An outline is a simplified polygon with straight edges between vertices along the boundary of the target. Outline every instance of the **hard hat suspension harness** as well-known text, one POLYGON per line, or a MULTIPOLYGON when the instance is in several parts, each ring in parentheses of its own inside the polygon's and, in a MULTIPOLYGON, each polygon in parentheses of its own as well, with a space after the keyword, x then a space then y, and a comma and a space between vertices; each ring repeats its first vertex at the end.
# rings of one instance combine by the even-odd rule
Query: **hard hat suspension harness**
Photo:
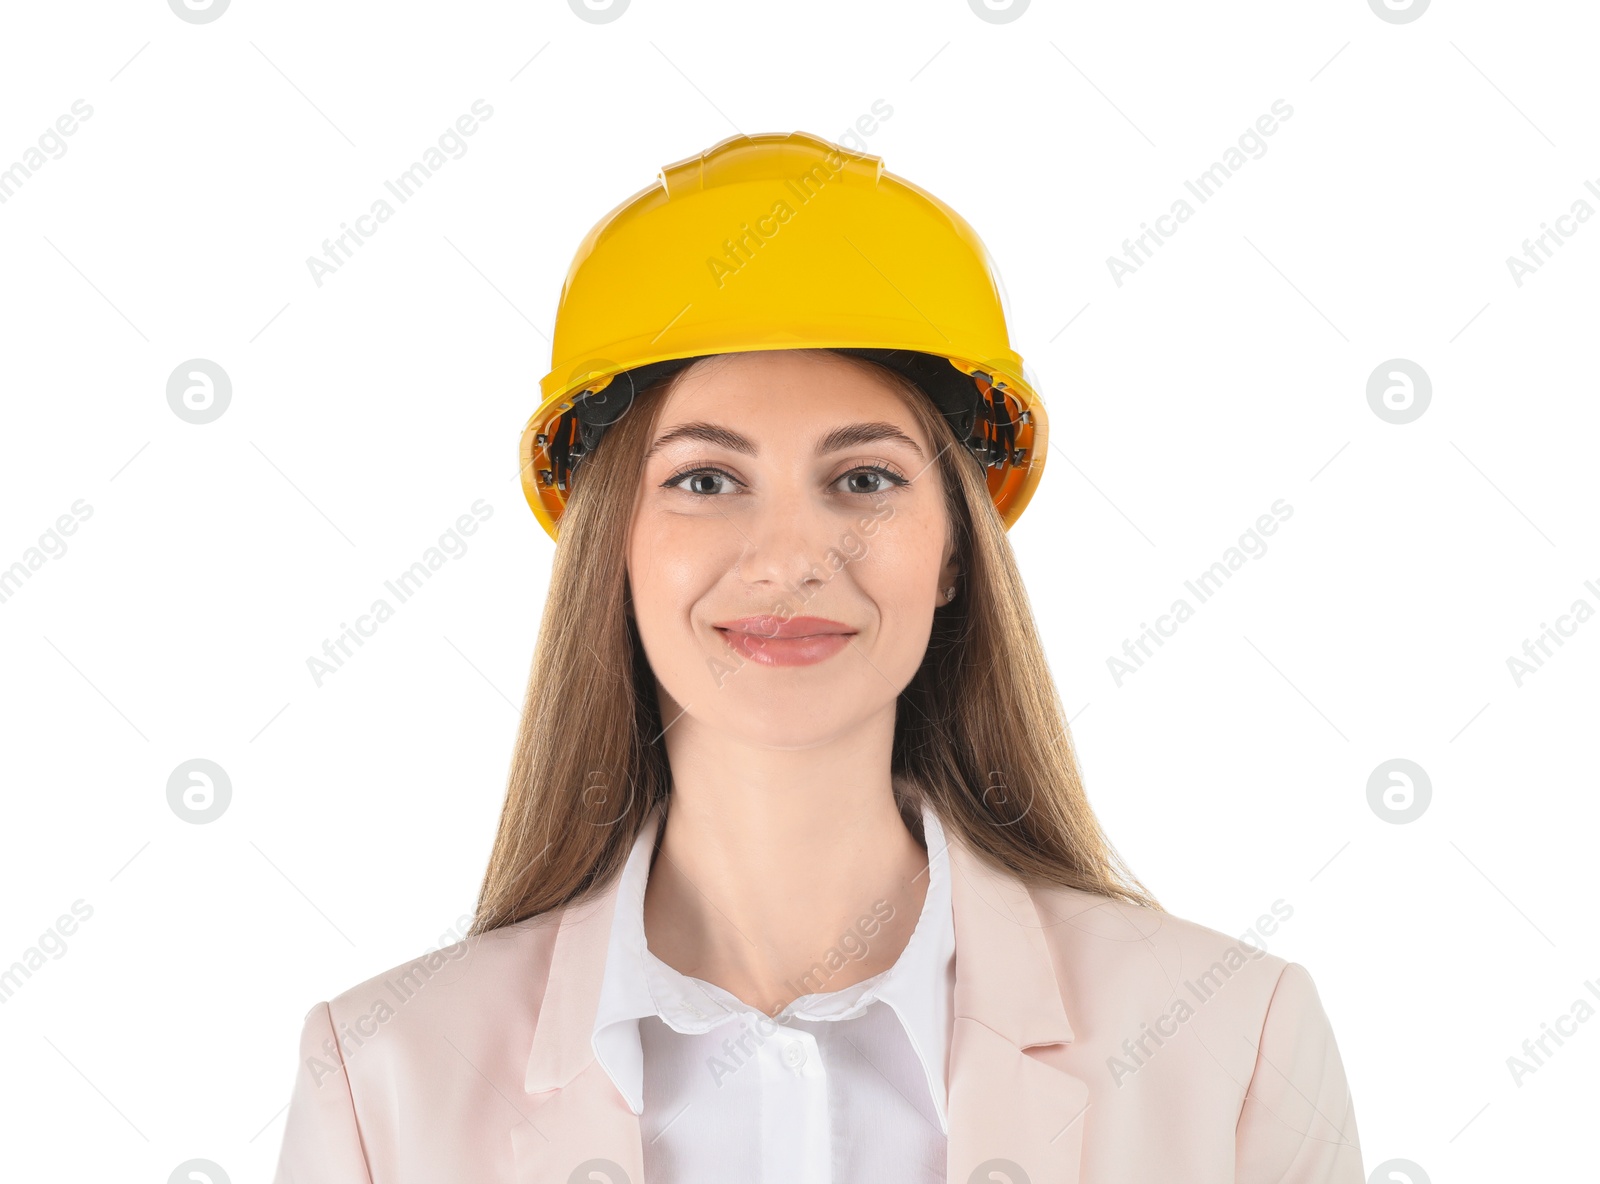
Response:
MULTIPOLYGON (((951 425, 957 437, 984 469, 1023 464, 1027 450, 1015 448, 1017 425, 1030 421, 1027 410, 1012 414, 1005 385, 983 371, 965 374, 945 358, 912 350, 841 348, 832 351, 874 362, 901 373, 925 392, 951 425)), ((683 358, 647 364, 616 374, 603 388, 578 392, 558 418, 551 433, 537 435, 534 442, 544 447, 553 467, 539 470, 539 481, 567 493, 573 475, 582 459, 595 451, 607 427, 619 420, 630 408, 637 393, 699 359, 683 358)))

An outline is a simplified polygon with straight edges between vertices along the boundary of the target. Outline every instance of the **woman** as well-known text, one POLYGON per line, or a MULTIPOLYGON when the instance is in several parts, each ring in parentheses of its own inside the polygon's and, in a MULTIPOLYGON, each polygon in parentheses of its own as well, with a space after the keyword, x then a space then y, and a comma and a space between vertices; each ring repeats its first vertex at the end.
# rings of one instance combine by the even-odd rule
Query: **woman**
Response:
POLYGON ((536 516, 560 540, 502 820, 470 938, 349 990, 308 1014, 278 1177, 280 1184, 440 1181, 1026 1181, 1359 1184, 1363 1175, 1349 1092, 1330 1026, 1304 968, 1165 912, 1117 861, 1092 814, 1004 529, 1022 512, 1044 466, 1044 409, 1007 342, 998 285, 980 241, 955 212, 865 158, 802 134, 733 138, 677 166, 598 225, 580 249, 563 294, 545 397, 523 437, 524 485, 536 516), (743 210, 748 238, 717 244, 743 210))

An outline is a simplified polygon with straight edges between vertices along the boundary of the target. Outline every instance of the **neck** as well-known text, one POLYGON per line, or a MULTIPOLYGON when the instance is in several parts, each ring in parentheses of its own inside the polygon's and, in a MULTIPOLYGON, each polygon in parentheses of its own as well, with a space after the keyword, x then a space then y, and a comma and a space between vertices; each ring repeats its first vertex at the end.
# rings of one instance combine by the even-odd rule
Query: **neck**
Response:
POLYGON ((892 704, 885 714, 824 745, 800 750, 779 750, 752 745, 682 718, 666 735, 673 785, 670 806, 646 887, 644 922, 650 952, 673 968, 721 987, 756 1009, 774 1015, 799 995, 843 989, 890 968, 899 956, 916 925, 928 885, 927 853, 906 826, 895 803, 890 772, 894 720, 892 704))

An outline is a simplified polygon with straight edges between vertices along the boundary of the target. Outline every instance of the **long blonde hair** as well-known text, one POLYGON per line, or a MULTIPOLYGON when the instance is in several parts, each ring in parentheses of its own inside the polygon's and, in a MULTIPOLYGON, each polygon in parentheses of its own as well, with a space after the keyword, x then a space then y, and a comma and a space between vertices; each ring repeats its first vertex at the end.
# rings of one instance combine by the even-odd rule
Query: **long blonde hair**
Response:
MULTIPOLYGON (((605 888, 621 869, 650 812, 670 799, 671 781, 654 681, 629 609, 625 553, 643 458, 667 395, 689 370, 682 369, 641 392, 576 474, 565 509, 496 838, 480 892, 472 933, 484 933, 583 899, 605 888)), ((900 698, 890 767, 895 797, 909 828, 920 835, 922 799, 933 808, 949 835, 1027 883, 1067 886, 1161 910, 1109 844, 1086 798, 1068 726, 1048 668, 1016 561, 980 469, 931 400, 907 378, 872 361, 812 350, 867 368, 897 389, 938 451, 937 461, 953 531, 962 592, 937 610, 925 659, 900 698)))

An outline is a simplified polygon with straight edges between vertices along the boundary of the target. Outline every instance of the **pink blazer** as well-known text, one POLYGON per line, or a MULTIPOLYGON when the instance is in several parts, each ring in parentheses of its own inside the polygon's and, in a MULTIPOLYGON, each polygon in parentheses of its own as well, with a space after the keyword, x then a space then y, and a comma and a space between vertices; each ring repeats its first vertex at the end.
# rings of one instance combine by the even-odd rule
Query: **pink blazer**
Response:
MULTIPOLYGON (((1196 1184, 1364 1184, 1352 1099, 1333 1034, 1310 975, 1300 966, 1193 923, 1067 888, 1032 888, 984 862, 952 833, 949 847, 957 953, 949 1087, 948 1181, 954 1184, 1142 1184, 1165 1180, 1196 1184)), ((615 881, 603 895, 433 952, 353 987, 307 1013, 275 1184, 572 1184, 644 1184, 639 1122, 592 1053, 590 1040, 616 893, 615 881)))

